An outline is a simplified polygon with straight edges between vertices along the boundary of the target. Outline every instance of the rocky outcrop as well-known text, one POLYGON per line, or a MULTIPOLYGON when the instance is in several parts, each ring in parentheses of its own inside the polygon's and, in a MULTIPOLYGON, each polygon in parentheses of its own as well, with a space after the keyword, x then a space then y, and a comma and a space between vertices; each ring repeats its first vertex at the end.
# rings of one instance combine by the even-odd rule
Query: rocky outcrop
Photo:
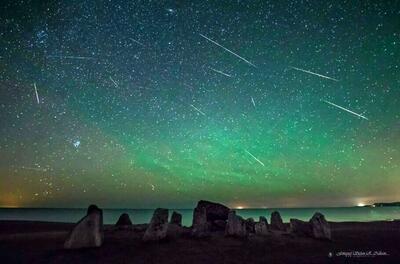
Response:
POLYGON ((128 214, 127 213, 123 213, 119 218, 116 224, 117 227, 125 227, 132 226, 132 222, 128 214))
POLYGON ((314 238, 331 240, 331 231, 329 223, 326 221, 325 216, 318 212, 313 215, 313 217, 309 220, 311 226, 312 234, 314 238))
POLYGON ((197 207, 194 209, 193 218, 192 231, 192 235, 195 237, 204 237, 209 235, 209 229, 207 220, 206 209, 205 207, 197 207))
POLYGON ((236 212, 233 210, 231 210, 228 215, 228 219, 225 231, 225 235, 227 236, 242 237, 247 237, 247 232, 245 219, 244 221, 242 217, 236 215, 236 212))
POLYGON ((290 233, 294 234, 294 235, 310 237, 312 236, 312 232, 311 225, 309 222, 302 221, 297 219, 290 219, 290 233))
POLYGON ((269 229, 267 219, 265 217, 261 216, 260 215, 259 222, 255 223, 254 230, 255 228, 255 234, 258 235, 267 235, 269 233, 269 229))
POLYGON ((157 241, 165 239, 167 235, 168 225, 168 209, 158 208, 154 211, 154 213, 149 225, 144 234, 143 239, 145 241, 157 241))
POLYGON ((170 222, 170 224, 173 224, 178 226, 182 226, 182 215, 179 213, 175 211, 172 214, 170 222))
POLYGON ((89 248, 94 247, 100 247, 102 244, 104 239, 103 228, 103 217, 102 210, 95 205, 90 205, 87 211, 87 215, 79 221, 72 231, 69 235, 64 244, 64 248, 69 249, 89 248))
POLYGON ((285 231, 286 229, 279 212, 275 211, 271 213, 271 226, 270 224, 271 229, 276 230, 285 231))
POLYGON ((246 229, 248 233, 254 233, 255 231, 255 222, 253 218, 249 218, 245 220, 246 225, 246 229))

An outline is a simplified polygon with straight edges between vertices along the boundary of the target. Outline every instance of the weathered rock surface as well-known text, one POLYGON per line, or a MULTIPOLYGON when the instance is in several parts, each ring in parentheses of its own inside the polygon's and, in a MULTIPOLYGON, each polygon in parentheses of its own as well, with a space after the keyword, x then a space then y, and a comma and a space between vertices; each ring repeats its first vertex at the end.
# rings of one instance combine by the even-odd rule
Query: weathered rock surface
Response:
POLYGON ((145 241, 157 241, 165 239, 167 235, 168 225, 168 209, 158 208, 154 211, 154 212, 150 223, 144 234, 143 239, 145 241))
POLYGON ((174 224, 178 226, 182 226, 182 215, 179 213, 175 211, 172 214, 170 222, 170 224, 174 224))
POLYGON ((270 224, 271 229, 276 230, 285 231, 286 229, 279 212, 275 211, 271 213, 271 226, 270 224))
POLYGON ((195 237, 204 237, 209 235, 209 228, 207 220, 206 209, 205 207, 197 207, 194 209, 193 218, 192 231, 192 235, 195 237))
POLYGON ((253 218, 249 218, 245 220, 246 225, 246 229, 248 233, 254 233, 255 231, 255 222, 253 218))
POLYGON ((326 221, 325 216, 318 212, 313 215, 309 222, 311 223, 312 234, 314 238, 331 240, 331 231, 329 223, 326 221))
POLYGON ((290 231, 291 233, 296 235, 301 236, 311 237, 312 235, 312 231, 311 224, 308 222, 303 221, 296 219, 290 219, 290 231))
POLYGON ((87 215, 80 220, 69 235, 64 244, 64 248, 69 249, 87 248, 96 247, 100 247, 102 244, 104 239, 103 228, 103 217, 102 210, 95 205, 90 205, 87 211, 87 215))
POLYGON ((224 231, 226 227, 226 221, 224 220, 215 220, 214 222, 213 220, 211 227, 212 227, 212 231, 224 231))
POLYGON ((231 210, 228 215, 228 219, 225 231, 225 235, 228 236, 243 237, 247 237, 248 234, 246 228, 246 224, 245 220, 241 217, 236 215, 236 212, 233 210, 231 210))
POLYGON ((117 227, 123 227, 132 226, 132 222, 128 214, 127 213, 123 213, 119 218, 116 224, 117 227))
POLYGON ((208 201, 200 200, 202 201, 199 201, 196 208, 205 208, 206 210, 206 217, 208 222, 212 222, 216 220, 227 220, 230 209, 227 207, 221 204, 208 201))
POLYGON ((267 219, 265 217, 261 216, 260 215, 259 222, 256 222, 254 227, 256 236, 257 235, 267 235, 269 233, 269 229, 267 219))

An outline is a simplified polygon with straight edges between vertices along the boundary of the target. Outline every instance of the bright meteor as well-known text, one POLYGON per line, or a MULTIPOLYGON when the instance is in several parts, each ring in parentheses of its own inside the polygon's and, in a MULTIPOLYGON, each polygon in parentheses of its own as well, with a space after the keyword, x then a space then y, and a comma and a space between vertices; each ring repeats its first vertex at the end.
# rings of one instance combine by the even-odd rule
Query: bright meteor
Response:
POLYGON ((340 109, 346 111, 350 113, 366 120, 368 120, 368 118, 360 114, 354 112, 341 106, 335 104, 331 102, 324 100, 322 101, 324 102, 340 109))

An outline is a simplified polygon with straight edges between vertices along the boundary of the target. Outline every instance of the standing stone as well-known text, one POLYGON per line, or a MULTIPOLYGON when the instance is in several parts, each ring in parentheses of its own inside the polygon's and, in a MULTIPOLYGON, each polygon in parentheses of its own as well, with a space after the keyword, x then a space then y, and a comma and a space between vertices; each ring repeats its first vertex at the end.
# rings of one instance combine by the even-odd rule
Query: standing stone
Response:
POLYGON ((206 208, 204 207, 197 207, 194 209, 193 218, 192 231, 192 235, 195 237, 204 237, 209 235, 208 225, 206 212, 206 208))
POLYGON ((123 213, 119 218, 116 224, 117 227, 125 227, 132 226, 132 221, 130 219, 129 215, 127 213, 123 213))
POLYGON ((255 223, 255 234, 258 235, 267 235, 269 232, 268 223, 266 218, 260 215, 259 222, 255 223))
POLYGON ((302 221, 297 219, 290 219, 290 232, 293 234, 300 236, 304 236, 308 237, 312 236, 312 232, 311 225, 309 222, 302 221))
POLYGON ((316 212, 310 220, 311 227, 312 229, 312 233, 314 238, 331 240, 331 231, 329 223, 326 220, 323 214, 316 212))
POLYGON ((246 223, 243 219, 242 217, 236 215, 236 212, 233 210, 231 210, 228 215, 228 219, 225 231, 225 235, 228 236, 243 237, 247 237, 246 223))
POLYGON ((174 224, 178 226, 182 226, 182 215, 179 213, 175 211, 172 214, 170 222, 170 224, 174 224))
POLYGON ((69 235, 64 244, 64 248, 69 249, 88 248, 95 247, 99 247, 102 245, 104 237, 103 230, 103 217, 102 210, 95 205, 90 205, 87 211, 87 215, 80 220, 69 235))
POLYGON ((286 229, 279 212, 275 211, 271 213, 271 229, 283 231, 287 230, 286 229))
POLYGON ((149 225, 146 230, 144 235, 143 238, 144 241, 158 241, 166 238, 167 234, 168 226, 168 209, 158 208, 154 211, 154 212, 153 216, 149 225))
POLYGON ((246 225, 246 229, 248 233, 254 233, 255 231, 255 222, 253 218, 249 218, 245 220, 246 225))

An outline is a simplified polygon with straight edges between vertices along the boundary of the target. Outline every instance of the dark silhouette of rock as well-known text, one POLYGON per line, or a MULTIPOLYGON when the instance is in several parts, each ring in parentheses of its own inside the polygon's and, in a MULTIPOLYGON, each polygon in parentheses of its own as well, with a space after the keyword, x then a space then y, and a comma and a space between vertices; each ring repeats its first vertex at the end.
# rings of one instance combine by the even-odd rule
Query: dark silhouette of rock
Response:
POLYGON ((242 217, 236 215, 236 212, 233 210, 231 210, 228 215, 228 219, 225 231, 225 235, 228 236, 243 237, 247 237, 246 223, 245 220, 244 221, 242 217))
POLYGON ((64 248, 69 249, 87 248, 96 247, 100 247, 102 244, 104 239, 103 228, 103 217, 102 210, 95 205, 90 205, 87 211, 87 215, 80 220, 69 235, 64 244, 64 248))
POLYGON ((270 224, 271 229, 276 230, 285 231, 286 229, 279 212, 275 211, 271 213, 271 226, 270 224))
POLYGON ((296 235, 301 236, 311 237, 312 235, 312 231, 311 224, 308 222, 303 221, 296 219, 290 219, 290 231, 291 233, 296 235))
POLYGON ((253 218, 249 218, 245 220, 246 225, 246 229, 248 233, 254 233, 255 231, 255 222, 253 218))
POLYGON ((216 220, 227 220, 230 209, 227 207, 221 204, 208 201, 200 200, 202 201, 199 201, 196 208, 205 208, 206 210, 206 214, 207 220, 208 222, 212 222, 216 220))
POLYGON ((170 222, 170 224, 174 224, 178 226, 182 226, 182 215, 179 213, 175 211, 172 214, 170 222))
POLYGON ((207 220, 206 209, 205 207, 197 207, 194 209, 193 218, 192 231, 192 235, 195 237, 204 237, 209 235, 209 229, 207 220))
POLYGON ((132 223, 128 214, 127 213, 123 213, 119 218, 116 224, 117 227, 121 227, 132 226, 132 223))
POLYGON ((190 228, 181 226, 174 224, 169 223, 167 233, 167 238, 172 239, 183 236, 188 237, 190 236, 191 229, 190 228))
POLYGON ((329 223, 326 220, 323 214, 316 212, 310 220, 311 227, 313 236, 314 238, 331 240, 331 231, 329 223))
MULTIPOLYGON (((228 219, 229 209, 229 208, 224 205, 221 204, 202 200, 197 203, 197 205, 195 209, 197 208, 197 212, 202 212, 203 208, 205 211, 208 231, 216 231, 220 230, 221 222, 215 222, 218 220, 226 221, 228 219), (217 225, 214 224, 217 223, 217 225)), ((195 219, 193 217, 193 226, 194 224, 195 219)))
POLYGON ((255 228, 255 234, 258 235, 267 235, 269 232, 268 222, 266 218, 260 215, 259 222, 255 223, 254 230, 255 228))
POLYGON ((224 231, 226 227, 226 221, 224 220, 215 220, 214 222, 213 220, 211 227, 211 231, 224 231))
POLYGON ((154 211, 154 212, 150 223, 144 234, 143 239, 145 241, 157 241, 165 239, 167 235, 168 225, 168 209, 158 208, 154 211))

